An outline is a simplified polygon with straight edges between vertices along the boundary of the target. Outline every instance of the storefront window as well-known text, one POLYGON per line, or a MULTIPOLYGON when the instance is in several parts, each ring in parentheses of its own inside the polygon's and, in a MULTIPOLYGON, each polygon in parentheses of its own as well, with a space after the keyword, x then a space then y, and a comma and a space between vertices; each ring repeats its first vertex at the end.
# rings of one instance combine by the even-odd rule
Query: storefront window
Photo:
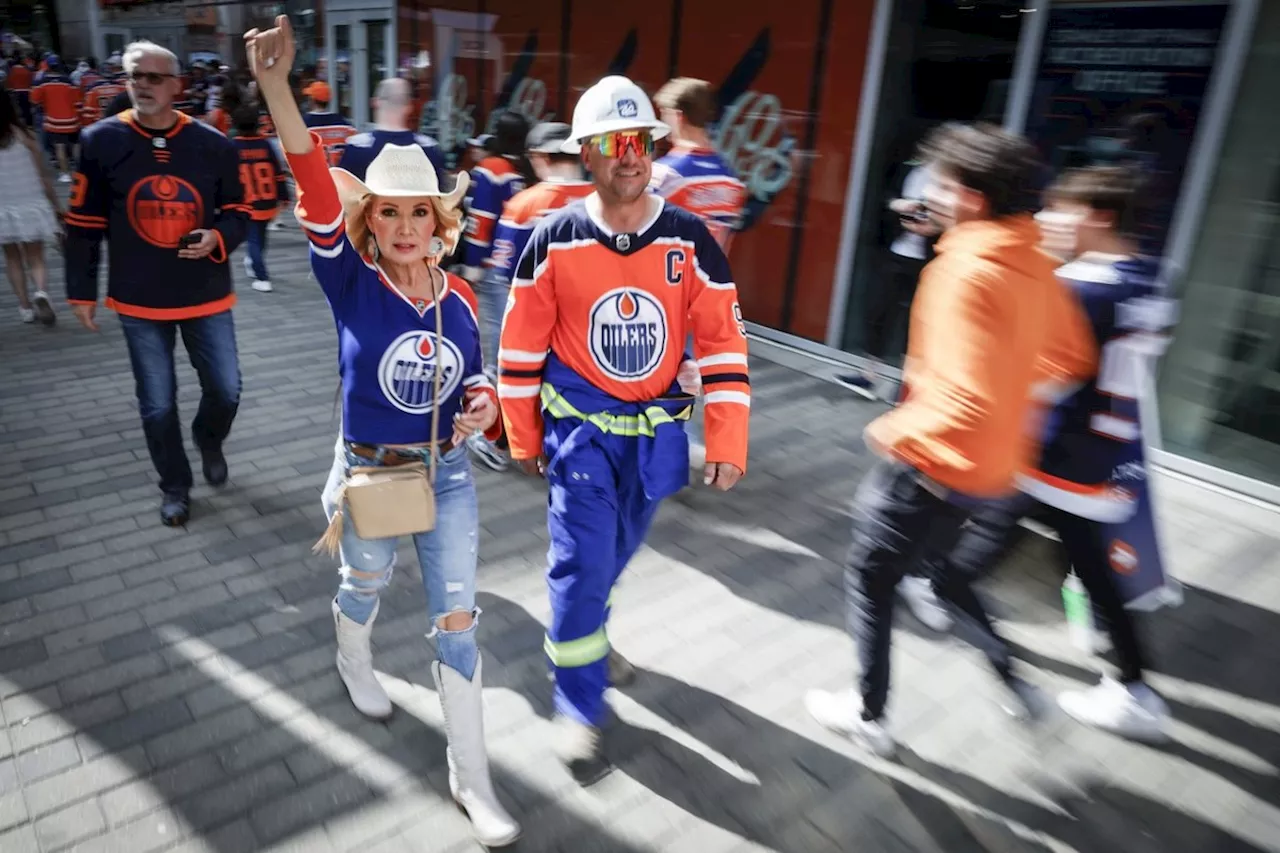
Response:
POLYGON ((905 348, 907 315, 919 270, 931 255, 931 239, 904 229, 903 218, 888 208, 892 200, 919 194, 922 175, 912 157, 919 142, 932 128, 949 120, 1002 123, 1023 15, 1018 0, 975 3, 970 0, 901 0, 895 3, 885 60, 853 274, 841 348, 891 363, 900 363, 905 348))
POLYGON ((1202 222, 1188 268, 1176 284, 1181 300, 1181 323, 1161 370, 1158 393, 1164 449, 1269 483, 1280 482, 1280 145, 1280 111, 1275 110, 1277 88, 1280 84, 1280 3, 1260 2, 1258 16, 1202 222))

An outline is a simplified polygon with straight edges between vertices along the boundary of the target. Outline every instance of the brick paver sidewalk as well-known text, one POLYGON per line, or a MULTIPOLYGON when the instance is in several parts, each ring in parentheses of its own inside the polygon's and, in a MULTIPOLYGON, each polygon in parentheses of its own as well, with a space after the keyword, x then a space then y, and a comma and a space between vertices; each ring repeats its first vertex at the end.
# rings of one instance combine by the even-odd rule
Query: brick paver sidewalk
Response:
MULTIPOLYGON (((728 497, 694 487, 668 503, 621 588, 610 635, 642 671, 637 685, 613 697, 620 721, 608 736, 619 770, 594 788, 580 791, 552 759, 548 743, 549 690, 542 661, 544 497, 538 481, 478 471, 483 529, 480 582, 489 739, 498 787, 527 829, 519 850, 606 851, 1083 851, 1280 850, 1280 562, 1275 515, 1196 488, 1160 492, 1168 559, 1188 585, 1185 606, 1147 619, 1160 665, 1155 681, 1178 717, 1174 743, 1160 748, 1125 743, 1059 720, 1029 731, 1007 721, 996 707, 997 688, 969 649, 903 621, 896 648, 892 722, 905 746, 896 763, 872 761, 808 721, 799 702, 804 688, 847 685, 851 668, 837 564, 847 543, 847 503, 866 462, 858 434, 877 409, 834 386, 756 359, 751 473, 728 497)), ((19 325, 8 296, 0 313, 0 852, 34 851, 475 850, 464 821, 447 800, 442 721, 427 668, 432 655, 417 568, 406 551, 375 631, 378 668, 391 675, 397 714, 387 725, 364 721, 352 710, 333 668, 333 563, 308 551, 323 527, 318 495, 333 455, 335 371, 334 329, 296 232, 273 235, 269 263, 278 292, 263 296, 244 288, 236 313, 246 393, 228 451, 233 477, 222 492, 198 487, 188 530, 162 529, 118 322, 107 313, 100 335, 80 331, 65 308, 55 330, 19 325)), ((1051 690, 1093 679, 1091 665, 1066 646, 1048 543, 1029 539, 990 582, 1010 631, 1051 690)), ((196 378, 179 355, 184 419, 194 414, 196 378)))

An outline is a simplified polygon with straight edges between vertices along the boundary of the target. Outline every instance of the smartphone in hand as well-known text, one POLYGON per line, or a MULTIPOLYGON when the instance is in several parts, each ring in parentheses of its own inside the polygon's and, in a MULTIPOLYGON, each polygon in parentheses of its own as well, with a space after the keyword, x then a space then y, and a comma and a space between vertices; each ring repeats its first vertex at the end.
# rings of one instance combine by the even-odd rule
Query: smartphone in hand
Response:
POLYGON ((202 238, 199 234, 189 233, 180 237, 178 241, 178 250, 186 249, 201 242, 202 238))

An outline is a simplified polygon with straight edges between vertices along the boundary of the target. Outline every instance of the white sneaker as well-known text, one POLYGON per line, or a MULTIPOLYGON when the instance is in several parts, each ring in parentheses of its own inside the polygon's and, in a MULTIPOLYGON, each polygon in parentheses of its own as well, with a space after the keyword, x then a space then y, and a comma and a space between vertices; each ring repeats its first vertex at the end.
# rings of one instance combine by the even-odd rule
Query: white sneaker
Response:
POLYGON ((35 311, 31 308, 24 308, 20 307, 17 309, 21 321, 26 324, 31 324, 35 322, 36 316, 35 311))
POLYGON ((1066 713, 1081 723, 1136 740, 1158 742, 1168 740, 1167 726, 1171 717, 1166 702, 1144 683, 1139 682, 1127 686, 1105 676, 1099 684, 1086 690, 1065 692, 1058 697, 1058 704, 1066 713))
POLYGON ((896 744, 880 720, 862 720, 862 700, 855 690, 851 689, 838 692, 811 690, 804 697, 805 708, 817 722, 828 729, 849 738, 872 753, 882 758, 892 757, 896 744))
POLYGON ((486 466, 497 472, 503 472, 509 467, 510 459, 509 455, 491 442, 482 434, 477 433, 470 436, 466 439, 467 448, 486 466))
POLYGON ((954 622, 937 597, 929 580, 918 576, 908 575, 900 581, 897 591, 902 597, 917 620, 933 631, 941 633, 949 631, 954 622))
POLYGON ((251 281, 251 288, 256 291, 264 293, 269 293, 273 291, 272 284, 268 281, 255 279, 251 281))
POLYGON ((61 173, 58 179, 59 183, 71 183, 72 179, 70 175, 66 173, 61 173))
POLYGON ((51 326, 56 323, 56 315, 49 295, 44 290, 38 290, 31 295, 31 303, 37 319, 44 325, 51 326))

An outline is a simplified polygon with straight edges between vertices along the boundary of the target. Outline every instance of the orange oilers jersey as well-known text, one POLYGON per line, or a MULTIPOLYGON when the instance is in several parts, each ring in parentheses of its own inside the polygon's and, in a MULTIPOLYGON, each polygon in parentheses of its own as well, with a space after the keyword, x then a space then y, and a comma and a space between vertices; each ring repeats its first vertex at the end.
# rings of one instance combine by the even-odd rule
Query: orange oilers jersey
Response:
POLYGON ((746 471, 750 397, 746 336, 736 290, 726 258, 700 218, 656 198, 657 212, 646 227, 634 234, 609 232, 598 213, 599 199, 594 194, 545 217, 536 228, 517 265, 501 336, 499 389, 512 455, 519 460, 541 454, 543 427, 539 396, 544 370, 550 355, 597 389, 619 401, 631 403, 658 399, 669 392, 682 360, 685 339, 691 331, 704 387, 707 462, 728 462, 746 471))
POLYGON ((723 250, 727 253, 733 233, 739 226, 747 197, 746 187, 715 150, 679 146, 653 164, 650 189, 677 205, 697 215, 704 221, 723 250))
POLYGON ((357 133, 356 129, 349 120, 337 113, 331 112, 309 112, 303 115, 304 121, 309 130, 320 137, 330 167, 339 165, 346 142, 349 138, 357 133))
POLYGON ((32 84, 33 76, 31 69, 23 63, 16 63, 10 67, 5 83, 8 89, 14 93, 29 93, 32 84))
POLYGON ((203 120, 203 121, 224 135, 229 135, 230 129, 230 116, 228 112, 220 107, 208 111, 203 120))
POLYGON ((111 104, 118 96, 126 91, 126 87, 122 84, 113 79, 106 79, 85 90, 82 114, 85 126, 100 120, 105 117, 111 104))
POLYGON ((506 203, 495 231, 491 253, 485 261, 486 266, 501 272, 508 281, 512 276, 516 265, 538 221, 545 216, 591 193, 594 185, 585 181, 544 181, 518 193, 506 203))
POLYGON ((32 90, 30 98, 32 103, 41 107, 44 113, 44 131, 51 133, 76 133, 81 127, 80 109, 81 93, 80 88, 61 75, 46 75, 43 81, 32 90))

